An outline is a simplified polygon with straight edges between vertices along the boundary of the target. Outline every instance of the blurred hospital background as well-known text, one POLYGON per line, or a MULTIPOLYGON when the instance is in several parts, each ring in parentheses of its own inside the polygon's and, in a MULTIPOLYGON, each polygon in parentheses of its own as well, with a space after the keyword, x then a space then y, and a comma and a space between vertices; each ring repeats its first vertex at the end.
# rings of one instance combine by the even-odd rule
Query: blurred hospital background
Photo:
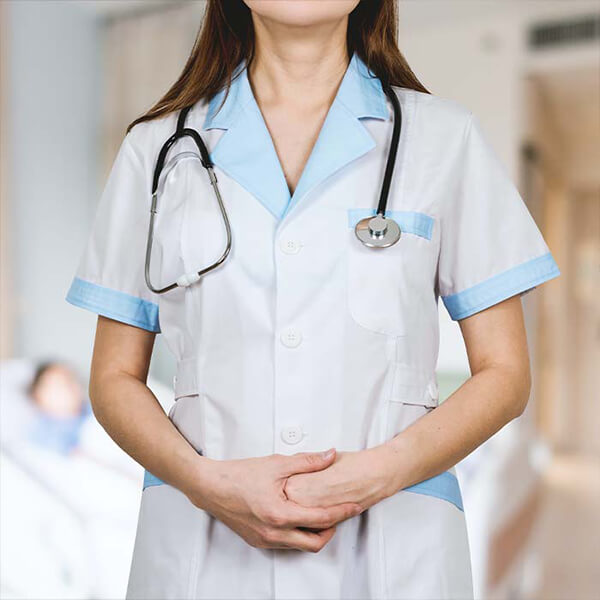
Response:
MULTIPOLYGON (((67 304, 64 299, 87 236, 103 184, 127 124, 161 96, 181 70, 191 48, 204 7, 202 1, 92 0, 3 0, 0 5, 2 143, 1 147, 0 496, 0 594, 2 598, 118 598, 124 595, 141 491, 141 469, 114 445, 91 416, 86 390, 96 317, 67 304)), ((600 3, 596 1, 415 0, 400 2, 400 46, 417 75, 433 93, 459 101, 474 112, 526 200, 562 271, 561 277, 524 296, 534 381, 529 409, 460 465, 478 598, 584 600, 600 598, 600 52, 600 3)), ((468 364, 459 330, 441 307, 442 341, 437 375, 445 397, 468 377, 468 364)), ((149 384, 167 407, 174 364, 158 338, 149 384)))

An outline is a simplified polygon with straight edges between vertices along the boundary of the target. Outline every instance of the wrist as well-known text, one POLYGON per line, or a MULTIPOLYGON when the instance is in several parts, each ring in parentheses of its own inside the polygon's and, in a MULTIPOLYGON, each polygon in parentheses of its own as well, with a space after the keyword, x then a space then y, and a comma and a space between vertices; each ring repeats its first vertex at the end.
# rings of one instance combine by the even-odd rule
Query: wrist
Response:
POLYGON ((382 460, 385 467, 383 475, 384 479, 384 488, 386 497, 393 495, 408 485, 408 479, 407 474, 409 462, 409 453, 403 442, 401 435, 397 436, 377 447, 382 457, 382 460))
POLYGON ((218 472, 220 461, 208 458, 201 455, 197 455, 190 466, 186 479, 183 485, 180 489, 196 507, 204 509, 207 506, 210 495, 214 493, 217 488, 218 476, 218 472))
POLYGON ((392 495, 396 492, 396 460, 390 448, 385 443, 367 450, 369 456, 367 464, 371 476, 366 478, 370 481, 369 486, 371 493, 377 502, 392 495))

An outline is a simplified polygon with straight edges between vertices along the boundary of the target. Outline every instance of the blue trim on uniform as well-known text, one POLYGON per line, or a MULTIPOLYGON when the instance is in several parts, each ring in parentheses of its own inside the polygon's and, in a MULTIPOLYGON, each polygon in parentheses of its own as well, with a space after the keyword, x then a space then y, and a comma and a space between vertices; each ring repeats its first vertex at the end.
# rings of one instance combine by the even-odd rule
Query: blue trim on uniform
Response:
POLYGON ((163 481, 149 472, 149 471, 145 470, 144 473, 143 485, 143 489, 146 489, 148 487, 163 485, 165 481, 163 481))
MULTIPOLYGON (((396 221, 400 227, 402 233, 407 233, 416 235, 431 241, 434 223, 434 218, 423 213, 412 211, 401 211, 387 210, 385 215, 396 221)), ((373 216, 377 213, 375 208, 366 208, 364 209, 348 209, 348 227, 354 228, 358 221, 369 216, 373 216)))
MULTIPOLYGON (((436 497, 452 503, 463 512, 463 505, 461 493, 458 481, 455 475, 449 472, 445 472, 419 483, 404 489, 403 491, 416 493, 436 497)), ((146 470, 144 472, 143 489, 154 486, 164 485, 163 481, 146 470)))
POLYGON ((406 488, 403 491, 427 495, 439 498, 447 501, 455 505, 459 510, 464 511, 460 487, 456 476, 447 471, 438 475, 406 488))
MULTIPOLYGON (((144 472, 143 486, 143 490, 149 487, 165 485, 165 482, 154 475, 145 469, 144 472)), ((202 455, 202 450, 197 450, 198 454, 202 455)))
POLYGON ((65 299, 71 304, 91 311, 103 316, 156 333, 160 333, 159 316, 159 309, 158 305, 149 301, 75 277, 65 299))
POLYGON ((211 159, 217 167, 251 194, 277 219, 283 219, 298 202, 335 173, 375 148, 376 142, 361 119, 391 120, 391 115, 381 81, 370 73, 365 63, 354 52, 293 194, 291 194, 270 134, 252 90, 244 60, 237 66, 230 86, 222 89, 209 100, 203 130, 219 129, 225 130, 211 150, 211 159))
POLYGON ((550 252, 545 254, 507 270, 484 281, 458 293, 442 297, 444 304, 453 320, 459 320, 467 317, 517 294, 521 294, 561 274, 550 252))

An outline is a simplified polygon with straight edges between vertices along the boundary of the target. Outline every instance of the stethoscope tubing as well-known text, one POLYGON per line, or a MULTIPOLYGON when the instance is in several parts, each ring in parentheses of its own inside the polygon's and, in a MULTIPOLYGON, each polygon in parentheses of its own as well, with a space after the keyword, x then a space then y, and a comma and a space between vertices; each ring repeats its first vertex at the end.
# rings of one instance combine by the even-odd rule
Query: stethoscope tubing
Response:
POLYGON ((144 271, 146 284, 153 293, 162 294, 179 287, 186 287, 197 281, 205 274, 215 269, 223 263, 229 255, 232 247, 232 234, 230 221, 218 186, 217 176, 214 171, 214 166, 207 149, 200 135, 196 130, 184 127, 185 118, 191 107, 181 111, 176 132, 164 143, 159 153, 154 171, 152 185, 152 198, 150 219, 146 246, 145 267, 144 271), (184 274, 174 282, 161 288, 153 285, 150 274, 155 220, 158 209, 158 201, 160 178, 164 170, 166 158, 171 148, 176 142, 185 137, 192 137, 199 151, 202 165, 207 171, 211 185, 215 194, 226 231, 226 246, 220 257, 213 263, 200 271, 184 274))
POLYGON ((393 174, 397 155, 402 124, 402 113, 397 96, 390 86, 386 85, 382 88, 392 104, 394 115, 394 119, 392 135, 381 191, 376 213, 381 216, 385 216, 391 184, 393 174))
MULTIPOLYGON (((232 233, 229 218, 218 185, 217 179, 209 152, 200 135, 195 129, 185 127, 186 117, 192 106, 181 109, 178 119, 176 132, 168 138, 159 151, 153 175, 151 192, 152 196, 151 211, 146 248, 145 265, 145 278, 147 286, 153 293, 162 294, 178 287, 186 287, 195 283, 204 275, 220 266, 230 254, 232 243, 232 233), (207 170, 226 230, 226 246, 220 257, 209 266, 196 272, 184 274, 174 282, 161 288, 152 284, 150 275, 155 219, 158 209, 158 201, 160 178, 164 168, 167 155, 175 143, 185 137, 191 137, 197 146, 203 167, 207 170)), ((382 88, 393 106, 394 118, 392 135, 376 215, 372 223, 379 219, 377 223, 379 227, 383 224, 384 232, 389 228, 394 239, 387 243, 370 243, 368 239, 364 239, 364 231, 369 230, 368 219, 362 225, 363 235, 359 235, 357 225, 357 235, 363 244, 372 247, 386 247, 395 243, 400 236, 400 229, 394 221, 385 217, 388 200, 398 149, 402 124, 402 115, 399 101, 391 86, 386 84, 382 88)))

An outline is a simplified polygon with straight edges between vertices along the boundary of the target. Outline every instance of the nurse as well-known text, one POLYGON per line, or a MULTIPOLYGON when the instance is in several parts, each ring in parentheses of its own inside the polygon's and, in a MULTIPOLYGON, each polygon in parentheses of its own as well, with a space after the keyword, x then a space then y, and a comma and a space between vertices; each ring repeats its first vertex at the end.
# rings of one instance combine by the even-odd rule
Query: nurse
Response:
MULTIPOLYGON (((520 295, 560 274, 547 245, 473 115, 460 104, 429 94, 411 71, 396 44, 396 8, 391 0, 208 1, 202 30, 181 76, 164 98, 128 128, 105 188, 88 244, 67 300, 99 314, 89 388, 96 416, 117 443, 147 469, 128 591, 128 598, 329 599, 469 598, 472 594, 468 544, 455 464, 524 410, 531 386, 520 295), (146 285, 144 267, 151 202, 152 176, 160 147, 174 133, 181 110, 190 107, 185 126, 198 132, 208 147, 231 226, 233 244, 228 260, 193 284, 158 295, 146 285), (400 225, 402 236, 392 247, 375 249, 363 246, 353 231, 357 221, 375 212, 393 128, 393 107, 383 88, 390 85, 402 108, 402 130, 386 213, 400 225), (438 299, 461 326, 473 376, 439 407, 435 370, 438 348, 438 299), (178 361, 173 407, 167 418, 145 383, 156 333, 161 332, 178 361)), ((188 137, 173 146, 170 154, 193 157, 176 163, 163 180, 155 226, 151 279, 160 286, 213 262, 223 250, 226 234, 210 181, 188 137)))

